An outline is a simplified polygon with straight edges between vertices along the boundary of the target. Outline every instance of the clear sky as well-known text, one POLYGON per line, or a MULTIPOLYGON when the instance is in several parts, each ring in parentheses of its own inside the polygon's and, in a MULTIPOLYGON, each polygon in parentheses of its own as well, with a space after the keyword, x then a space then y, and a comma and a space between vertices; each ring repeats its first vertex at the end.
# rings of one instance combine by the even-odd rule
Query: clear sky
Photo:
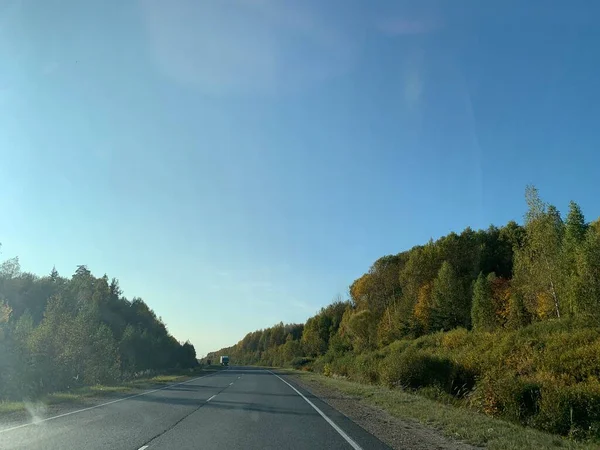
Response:
POLYGON ((0 1, 0 237, 3 258, 19 255, 24 270, 48 274, 54 264, 62 275, 71 275, 78 264, 87 264, 94 273, 118 277, 127 297, 142 296, 180 340, 191 339, 199 355, 236 342, 248 332, 279 322, 301 322, 340 293, 377 258, 469 226, 479 228, 523 218, 525 184, 534 183, 546 199, 565 212, 569 199, 577 200, 590 220, 600 215, 600 73, 600 4, 596 1, 366 1, 334 0, 140 1, 27 1, 0 1))

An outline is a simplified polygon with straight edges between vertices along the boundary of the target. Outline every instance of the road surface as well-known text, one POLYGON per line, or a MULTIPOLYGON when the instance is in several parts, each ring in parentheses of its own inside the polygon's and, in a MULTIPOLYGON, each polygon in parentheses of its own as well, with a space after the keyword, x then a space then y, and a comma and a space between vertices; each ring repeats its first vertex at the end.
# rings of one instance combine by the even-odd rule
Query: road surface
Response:
POLYGON ((355 449, 388 449, 384 444, 328 405, 299 387, 283 375, 256 368, 232 367, 225 370, 131 397, 114 399, 83 410, 68 411, 58 416, 36 417, 26 423, 0 424, 0 449, 108 449, 112 450, 193 449, 355 449))

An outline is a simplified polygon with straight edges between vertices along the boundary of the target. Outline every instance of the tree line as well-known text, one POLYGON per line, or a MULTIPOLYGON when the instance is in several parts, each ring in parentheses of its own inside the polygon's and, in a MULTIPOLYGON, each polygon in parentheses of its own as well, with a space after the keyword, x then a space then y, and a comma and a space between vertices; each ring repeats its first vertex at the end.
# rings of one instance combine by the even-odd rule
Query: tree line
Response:
POLYGON ((439 239, 397 254, 379 258, 367 272, 350 284, 348 301, 338 299, 301 325, 280 325, 251 333, 236 345, 225 350, 248 361, 256 361, 286 358, 290 355, 315 357, 325 354, 331 346, 359 352, 383 347, 399 339, 413 338, 439 331, 448 331, 459 327, 478 330, 517 329, 537 321, 579 316, 597 319, 600 314, 600 222, 587 223, 579 206, 573 201, 564 220, 555 206, 542 202, 535 187, 527 187, 526 194, 528 209, 523 226, 512 221, 501 227, 491 226, 486 230, 465 229, 459 234, 453 232, 439 239), (276 349, 286 346, 284 354, 278 355, 276 349))
POLYGON ((285 365, 349 377, 358 381, 411 388, 430 396, 450 395, 453 402, 552 432, 600 436, 600 328, 600 221, 587 222, 578 203, 570 202, 567 213, 563 216, 554 205, 544 202, 535 187, 526 188, 525 199, 528 207, 522 225, 512 221, 501 227, 491 226, 484 231, 467 228, 458 234, 454 232, 397 254, 382 257, 349 286, 347 300, 339 298, 302 324, 277 326, 250 333, 234 346, 214 352, 211 357, 227 354, 242 364, 285 365))
POLYGON ((197 365, 195 350, 191 342, 179 343, 168 331, 164 323, 141 298, 135 297, 130 300, 124 297, 117 278, 95 277, 85 265, 80 265, 70 278, 60 276, 54 268, 48 276, 41 277, 21 271, 18 257, 5 261, 0 267, 0 399, 34 398, 42 394, 86 385, 107 384, 134 377, 143 372, 164 370, 174 368, 190 368, 197 365))

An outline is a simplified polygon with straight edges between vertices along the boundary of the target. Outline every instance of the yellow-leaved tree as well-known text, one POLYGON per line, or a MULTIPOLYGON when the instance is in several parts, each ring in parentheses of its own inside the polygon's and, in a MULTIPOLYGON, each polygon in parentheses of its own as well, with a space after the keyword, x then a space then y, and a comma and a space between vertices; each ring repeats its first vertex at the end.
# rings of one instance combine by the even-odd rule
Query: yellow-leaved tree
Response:
POLYGON ((429 281, 421 286, 418 291, 417 301, 414 308, 414 316, 415 320, 424 333, 428 333, 431 329, 432 311, 433 304, 432 301, 432 297, 433 281, 429 281))

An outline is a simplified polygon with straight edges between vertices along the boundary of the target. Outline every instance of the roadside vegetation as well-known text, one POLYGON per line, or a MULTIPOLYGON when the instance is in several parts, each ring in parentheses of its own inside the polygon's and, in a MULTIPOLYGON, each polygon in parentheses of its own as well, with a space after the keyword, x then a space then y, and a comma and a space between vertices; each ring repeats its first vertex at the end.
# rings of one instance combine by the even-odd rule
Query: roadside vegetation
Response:
POLYGON ((219 366, 196 366, 195 368, 172 370, 156 375, 152 375, 152 371, 147 371, 139 375, 139 378, 108 385, 99 384, 90 386, 84 386, 42 395, 36 399, 28 399, 20 401, 0 401, 0 415, 27 411, 40 405, 44 407, 65 404, 86 404, 86 402, 93 402, 105 397, 128 395, 133 395, 149 389, 154 389, 171 384, 183 382, 198 376, 223 369, 219 366))
POLYGON ((87 393, 97 394, 111 386, 130 387, 148 380, 152 383, 160 382, 160 378, 151 378, 161 374, 172 376, 177 371, 192 369, 198 365, 194 347, 189 342, 180 343, 169 333, 165 325, 141 298, 128 299, 124 297, 116 279, 109 280, 107 276, 95 277, 86 266, 79 266, 71 278, 61 277, 55 269, 47 276, 41 277, 21 271, 17 257, 0 264, 0 403, 0 411, 18 407, 23 399, 36 400, 42 399, 55 400, 72 397, 78 398, 87 393))
POLYGON ((213 353, 212 358, 228 353, 236 363, 286 366, 393 390, 415 393, 439 403, 462 408, 580 441, 600 439, 600 221, 588 223, 578 205, 572 201, 565 217, 555 207, 542 201, 534 187, 526 189, 527 211, 523 226, 511 221, 503 227, 476 231, 468 228, 398 254, 382 257, 363 275, 350 285, 348 300, 338 299, 302 324, 279 325, 250 333, 235 346, 213 353))
POLYGON ((451 404, 442 404, 438 401, 400 389, 390 390, 384 386, 354 382, 337 376, 328 377, 312 372, 289 371, 304 385, 318 392, 322 390, 330 395, 342 394, 363 404, 383 410, 395 417, 405 420, 415 420, 430 427, 435 427, 451 438, 480 447, 496 450, 579 449, 598 449, 598 442, 574 440, 533 429, 508 421, 491 417, 469 409, 455 407, 451 404))

